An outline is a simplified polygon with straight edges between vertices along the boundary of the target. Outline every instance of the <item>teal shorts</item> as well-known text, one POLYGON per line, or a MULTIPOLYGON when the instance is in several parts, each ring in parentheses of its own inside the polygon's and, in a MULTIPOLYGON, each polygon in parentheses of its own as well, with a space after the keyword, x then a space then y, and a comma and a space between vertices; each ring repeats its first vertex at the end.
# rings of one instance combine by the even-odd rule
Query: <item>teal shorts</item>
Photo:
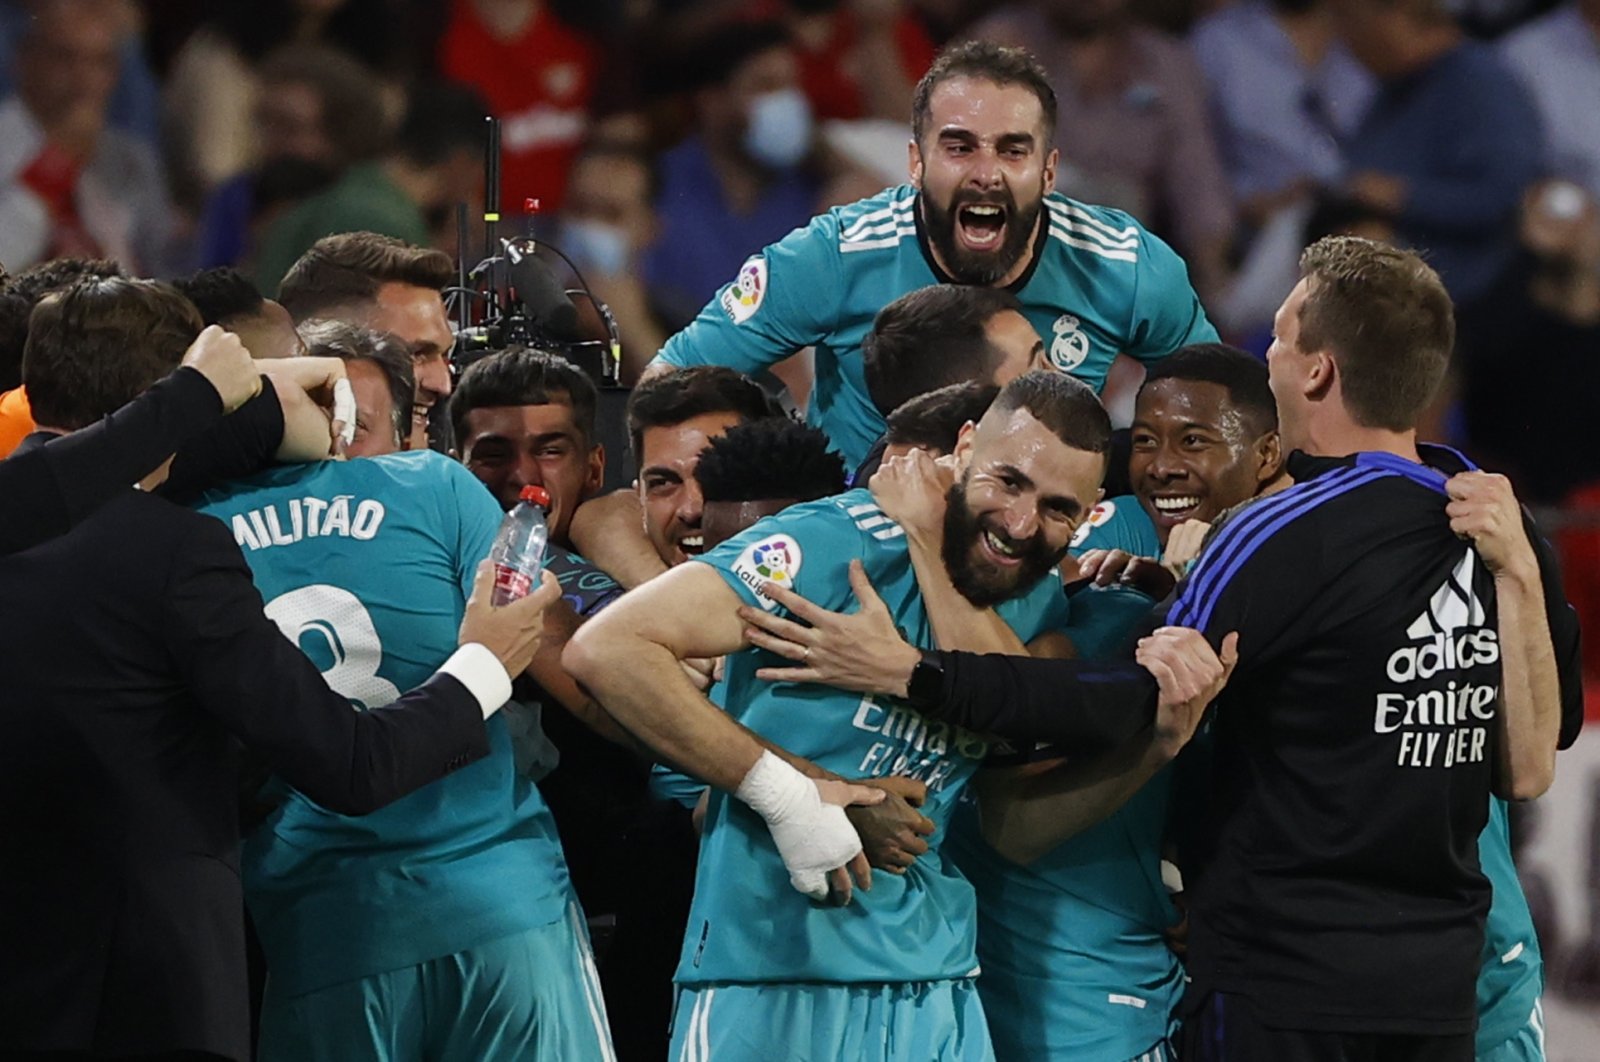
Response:
POLYGON ((1513 1036, 1499 1045, 1487 1051, 1478 1051, 1475 1062, 1545 1062, 1545 1027, 1542 1004, 1536 1001, 1527 1023, 1513 1036))
POLYGON ((580 908, 571 903, 564 919, 416 966, 379 974, 286 999, 274 996, 269 980, 262 1013, 258 1062, 506 1062, 550 1059, 565 1062, 616 1062, 598 978, 580 908))
POLYGON ((679 986, 668 1058, 673 1062, 935 1062, 992 1062, 994 1055, 978 995, 971 979, 886 985, 804 984, 738 984, 679 986))

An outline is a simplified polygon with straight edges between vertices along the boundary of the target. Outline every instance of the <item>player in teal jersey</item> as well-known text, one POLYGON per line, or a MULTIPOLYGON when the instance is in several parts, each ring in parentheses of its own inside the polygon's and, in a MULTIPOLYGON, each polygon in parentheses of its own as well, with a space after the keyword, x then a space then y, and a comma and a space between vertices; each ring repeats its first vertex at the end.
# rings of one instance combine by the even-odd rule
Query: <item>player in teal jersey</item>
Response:
POLYGON ((815 348, 815 377, 807 417, 825 430, 853 468, 884 429, 884 419, 867 397, 860 346, 878 311, 903 294, 940 281, 1003 287, 1015 292, 1054 366, 1100 388, 1118 352, 1152 362, 1186 343, 1216 339, 1178 255, 1123 212, 1077 202, 1053 192, 1058 154, 1051 144, 1057 100, 1041 69, 1025 52, 972 41, 942 54, 916 89, 909 183, 824 214, 752 257, 688 327, 668 341, 655 364, 676 367, 715 363, 755 374, 809 345, 815 348))
MULTIPOLYGON (((983 737, 929 723, 892 698, 864 698, 810 685, 762 682, 758 670, 776 659, 745 647, 747 616, 780 607, 761 587, 794 588, 827 607, 845 608, 864 573, 884 590, 878 608, 917 645, 932 646, 935 634, 917 586, 902 531, 861 491, 791 508, 627 595, 575 637, 564 660, 615 716, 667 759, 712 783, 693 912, 677 977, 681 987, 673 1040, 677 1058, 726 1060, 828 1058, 929 1060, 990 1058, 989 1041, 975 993, 974 914, 971 887, 941 856, 937 843, 902 876, 877 875, 842 908, 811 904, 784 884, 822 898, 825 871, 843 866, 861 847, 835 805, 861 796, 834 783, 802 779, 762 747, 757 735, 844 777, 911 775, 928 785, 923 813, 940 826, 988 747, 983 737), (727 652, 728 715, 717 710, 680 677, 678 658, 727 652)), ((1061 590, 1045 577, 1097 495, 1110 426, 1087 387, 1055 373, 1032 373, 1013 381, 956 450, 963 475, 952 505, 951 549, 942 561, 954 586, 975 604, 1002 605, 1011 639, 1032 639, 1064 620, 1061 590)), ((848 878, 834 870, 834 889, 848 888, 848 878)))
POLYGON ((1512 859, 1507 802, 1491 795, 1489 819, 1479 841, 1479 862, 1494 891, 1486 923, 1483 962, 1477 985, 1478 1026, 1475 1045, 1477 1062, 1544 1062, 1544 1019, 1540 1000, 1544 986, 1544 967, 1532 917, 1512 859))
MULTIPOLYGON (((979 922, 978 955, 984 971, 978 982, 998 1059, 1065 1059, 1104 1062, 1168 1058, 1166 1041, 1183 982, 1180 964, 1165 943, 1164 932, 1179 920, 1162 881, 1160 859, 1170 788, 1168 772, 1140 766, 1109 789, 1093 808, 1072 811, 1073 836, 1028 847, 1013 824, 998 854, 983 837, 975 807, 968 801, 952 822, 949 853, 977 890, 979 922)), ((1072 542, 1075 552, 1121 550, 1132 556, 1159 557, 1163 538, 1146 510, 1181 481, 1191 496, 1207 498, 1191 510, 1207 516, 1277 477, 1281 464, 1273 433, 1275 417, 1264 368, 1248 355, 1212 344, 1183 349, 1160 363, 1138 398, 1133 479, 1150 494, 1102 502, 1091 511, 1072 542)), ((1128 585, 1076 589, 1067 632, 1083 656, 1114 656, 1156 602, 1128 585)), ((914 556, 939 552, 928 533, 941 524, 933 504, 943 493, 931 462, 917 458, 889 464, 871 488, 887 510, 903 518, 914 556)), ((988 778, 980 784, 983 801, 1010 796, 988 778)), ((1159 750, 1153 763, 1164 762, 1175 750, 1159 750)))
MULTIPOLYGON (((462 1060, 550 1058, 608 1061, 611 1043, 581 914, 572 897, 555 825, 536 787, 516 771, 505 719, 489 719, 490 755, 369 817, 350 818, 329 813, 293 790, 247 842, 243 864, 247 898, 271 972, 262 1015, 261 1058, 267 1062, 462 1060)), ((501 515, 495 501, 465 469, 439 454, 422 452, 276 469, 207 496, 202 509, 229 524, 254 573, 270 617, 320 665, 329 684, 360 710, 390 701, 449 654, 475 566, 489 552, 501 515)))

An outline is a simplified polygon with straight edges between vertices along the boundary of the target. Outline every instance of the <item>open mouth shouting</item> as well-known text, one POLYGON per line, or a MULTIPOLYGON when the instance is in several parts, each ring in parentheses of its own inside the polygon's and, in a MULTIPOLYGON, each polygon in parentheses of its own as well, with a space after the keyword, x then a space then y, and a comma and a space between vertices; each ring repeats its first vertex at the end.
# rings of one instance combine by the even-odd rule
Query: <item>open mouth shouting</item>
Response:
POLYGON ((678 548, 687 556, 697 556, 703 554, 705 550, 704 535, 699 531, 678 539, 678 548))
POLYGON ((1004 245, 1010 211, 1004 204, 986 202, 961 204, 957 207, 954 227, 957 240, 964 250, 974 253, 994 253, 1004 245))

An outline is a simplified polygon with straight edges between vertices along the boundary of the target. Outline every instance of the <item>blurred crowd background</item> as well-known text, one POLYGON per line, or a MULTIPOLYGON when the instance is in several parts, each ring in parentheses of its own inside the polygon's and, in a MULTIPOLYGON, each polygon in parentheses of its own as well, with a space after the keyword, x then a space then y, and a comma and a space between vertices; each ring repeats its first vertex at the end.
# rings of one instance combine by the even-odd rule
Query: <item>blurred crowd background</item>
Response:
MULTIPOLYGON (((1590 445, 1600 356, 1600 0, 930 0, 0 0, 0 260, 12 273, 57 256, 118 259, 130 274, 170 278, 213 266, 236 265, 270 297, 288 266, 322 235, 366 229, 458 253, 457 204, 467 203, 473 253, 481 251, 486 113, 503 121, 503 229, 531 229, 563 250, 618 319, 630 381, 672 333, 689 321, 750 255, 822 211, 905 181, 910 90, 944 43, 979 36, 1027 46, 1044 62, 1060 95, 1061 192, 1129 211, 1178 250, 1223 338, 1260 353, 1303 246, 1325 233, 1352 232, 1417 246, 1440 271, 1458 304, 1461 346, 1426 435, 1461 446, 1482 463, 1508 472, 1561 541, 1571 597, 1595 632, 1600 626, 1600 448, 1590 445)), ((1537 838, 1548 875, 1546 949, 1556 992, 1600 1001, 1600 958, 1586 945, 1563 955, 1561 939, 1589 940, 1600 898, 1599 770, 1566 771, 1573 806, 1587 809, 1558 846, 1537 838)), ((1591 637, 1591 671, 1600 676, 1600 637, 1591 637)))

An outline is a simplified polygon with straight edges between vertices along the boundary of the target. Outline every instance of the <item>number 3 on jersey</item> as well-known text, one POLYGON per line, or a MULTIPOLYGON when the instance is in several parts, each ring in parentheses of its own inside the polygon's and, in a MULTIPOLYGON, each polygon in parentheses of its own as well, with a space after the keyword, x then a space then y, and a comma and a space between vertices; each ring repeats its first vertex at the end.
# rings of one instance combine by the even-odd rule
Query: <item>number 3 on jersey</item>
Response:
POLYGON ((399 698, 399 688, 376 673, 382 658, 382 645, 368 610, 355 595, 339 587, 318 583, 285 593, 266 604, 265 613, 279 629, 317 664, 330 688, 350 700, 357 710, 381 707, 399 698))

